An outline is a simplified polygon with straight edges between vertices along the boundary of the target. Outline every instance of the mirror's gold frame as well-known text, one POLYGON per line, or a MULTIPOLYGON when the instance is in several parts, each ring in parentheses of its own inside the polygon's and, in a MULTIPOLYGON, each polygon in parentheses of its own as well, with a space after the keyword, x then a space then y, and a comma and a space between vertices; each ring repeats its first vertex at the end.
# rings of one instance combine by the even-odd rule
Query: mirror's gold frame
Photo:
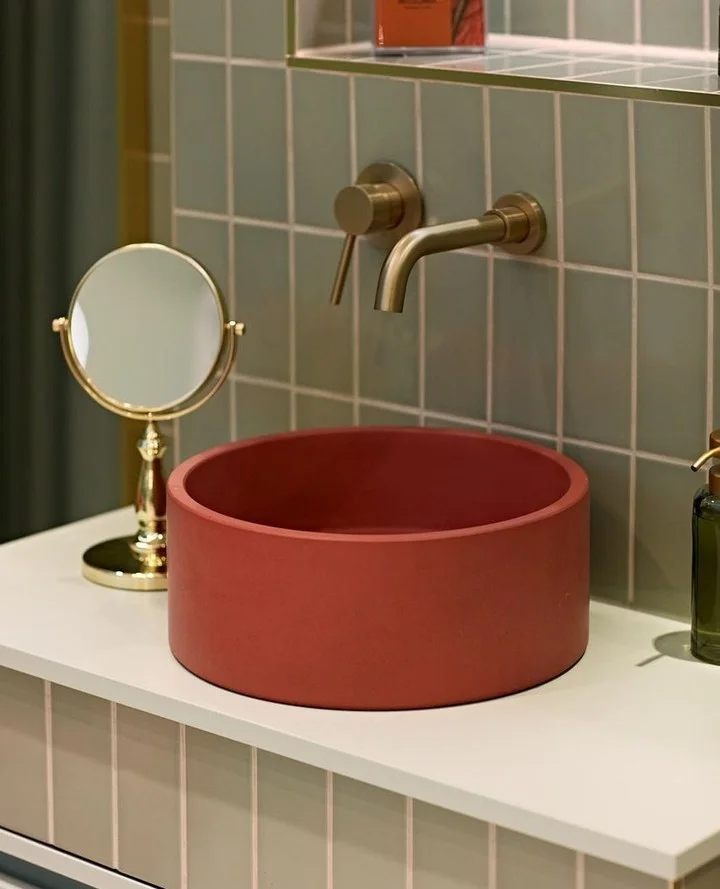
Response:
POLYGON ((297 4, 303 0, 286 0, 286 54, 288 67, 310 70, 353 73, 386 77, 452 83, 510 87, 517 89, 652 101, 665 103, 716 107, 720 106, 720 92, 706 92, 647 86, 600 83, 588 81, 527 76, 516 74, 491 73, 453 68, 432 67, 415 64, 411 61, 388 64, 378 60, 343 58, 330 58, 297 52, 297 4))

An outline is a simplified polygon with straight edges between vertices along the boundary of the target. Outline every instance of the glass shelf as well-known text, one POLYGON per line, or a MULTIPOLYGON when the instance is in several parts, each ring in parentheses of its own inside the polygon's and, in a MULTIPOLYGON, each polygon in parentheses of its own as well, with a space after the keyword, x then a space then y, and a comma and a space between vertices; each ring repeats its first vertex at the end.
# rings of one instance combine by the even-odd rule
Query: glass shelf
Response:
POLYGON ((720 82, 716 53, 707 50, 677 49, 543 38, 525 38, 512 35, 490 34, 486 55, 442 56, 374 57, 370 43, 347 44, 300 50, 289 55, 290 67, 405 78, 566 92, 665 102, 711 106, 720 105, 720 82))

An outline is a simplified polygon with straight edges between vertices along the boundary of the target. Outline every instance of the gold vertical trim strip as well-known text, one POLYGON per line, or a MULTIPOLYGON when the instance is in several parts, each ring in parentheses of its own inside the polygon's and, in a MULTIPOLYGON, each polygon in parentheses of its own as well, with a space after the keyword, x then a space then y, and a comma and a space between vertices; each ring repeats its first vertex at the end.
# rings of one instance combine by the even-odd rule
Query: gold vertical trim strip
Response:
MULTIPOLYGON (((119 192, 118 196, 120 241, 122 245, 150 240, 150 157, 149 105, 150 97, 149 66, 149 32, 150 24, 147 0, 116 0, 118 68, 117 72, 119 192)), ((140 468, 140 459, 136 446, 142 432, 142 423, 123 419, 121 423, 121 470, 123 503, 131 503, 135 497, 137 480, 140 468)))

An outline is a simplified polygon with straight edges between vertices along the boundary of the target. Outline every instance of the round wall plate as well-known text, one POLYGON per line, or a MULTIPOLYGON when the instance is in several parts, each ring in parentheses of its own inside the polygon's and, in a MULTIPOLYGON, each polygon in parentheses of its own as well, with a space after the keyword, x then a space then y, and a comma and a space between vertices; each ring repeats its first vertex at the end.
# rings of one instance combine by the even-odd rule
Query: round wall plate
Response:
POLYGON ((494 209, 502 211, 511 209, 520 210, 527 216, 529 223, 529 231, 527 236, 523 241, 515 243, 504 243, 500 245, 506 252, 517 255, 525 255, 533 253, 541 247, 547 237, 547 222, 545 214, 539 202, 529 194, 521 192, 501 196, 494 204, 494 209))
POLYGON ((386 183, 398 191, 403 201, 403 215, 400 223, 394 228, 367 236, 368 240, 376 247, 387 249, 391 248, 404 236, 420 227, 423 223, 424 205, 422 194, 414 178, 405 169, 391 162, 380 162, 371 164, 358 175, 357 184, 369 184, 386 183))

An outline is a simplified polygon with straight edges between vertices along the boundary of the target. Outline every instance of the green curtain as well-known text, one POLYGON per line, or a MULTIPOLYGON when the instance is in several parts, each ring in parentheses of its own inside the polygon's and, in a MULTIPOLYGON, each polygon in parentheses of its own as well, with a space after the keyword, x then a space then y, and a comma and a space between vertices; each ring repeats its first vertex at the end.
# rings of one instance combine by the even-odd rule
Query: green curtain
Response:
POLYGON ((49 327, 53 317, 65 314, 76 283, 90 264, 118 244, 118 105, 115 0, 0 0, 0 543, 111 508, 119 504, 119 434, 117 420, 93 403, 73 382, 61 358, 59 342, 49 327))

